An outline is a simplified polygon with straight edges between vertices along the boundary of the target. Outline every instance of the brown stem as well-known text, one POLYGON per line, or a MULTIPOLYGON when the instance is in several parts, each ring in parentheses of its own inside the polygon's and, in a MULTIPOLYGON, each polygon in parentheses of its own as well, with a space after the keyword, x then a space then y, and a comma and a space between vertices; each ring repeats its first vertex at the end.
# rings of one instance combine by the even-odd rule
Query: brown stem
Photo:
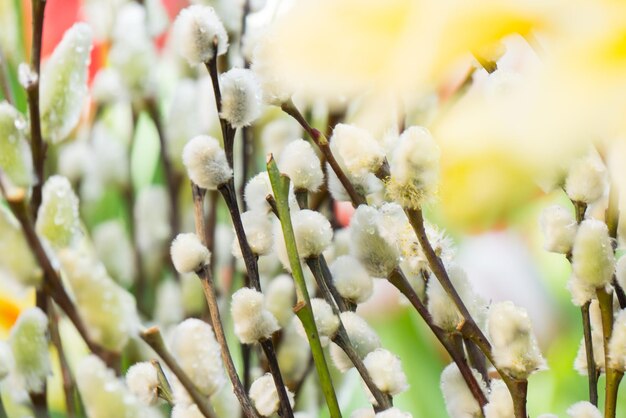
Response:
POLYGON ((31 139, 31 145, 33 165, 36 177, 36 184, 33 186, 31 204, 31 209, 34 219, 36 219, 39 206, 40 206, 42 197, 42 188, 45 180, 44 173, 44 165, 46 154, 46 145, 42 139, 39 100, 41 50, 45 7, 47 2, 44 0, 32 0, 32 39, 31 66, 37 77, 26 87, 30 117, 31 139))
MULTIPOLYGON (((210 268, 206 266, 197 273, 201 281, 206 300, 209 308, 209 312, 217 340, 220 346, 222 359, 234 389, 235 394, 238 399, 244 414, 249 417, 258 417, 258 416, 238 376, 227 342, 220 315, 216 292, 210 268)), ((192 191, 194 203, 194 213, 196 233, 205 246, 207 242, 206 229, 204 223, 203 199, 206 191, 192 183, 192 191)))
POLYGON ((295 119, 309 135, 313 141, 318 147, 326 159, 349 196, 354 207, 367 203, 365 197, 358 193, 345 173, 335 158, 331 150, 329 142, 322 132, 316 129, 311 127, 307 121, 291 100, 281 104, 281 109, 295 119))
POLYGON ((472 367, 477 370, 482 377, 484 382, 489 386, 489 379, 487 367, 486 357, 478 347, 470 340, 464 337, 463 340, 468 357, 468 359, 472 367))
POLYGON ((351 361, 359 373, 363 381, 370 391, 376 401, 378 407, 381 411, 391 408, 393 404, 391 396, 384 393, 377 387, 363 362, 350 341, 346 330, 340 320, 340 325, 336 335, 331 340, 341 348, 351 361))
POLYGON ((332 277, 327 269, 325 273, 322 263, 323 253, 318 256, 309 258, 305 260, 307 265, 312 273, 321 292, 328 303, 332 306, 337 305, 339 313, 350 310, 332 282, 332 277))
POLYGON ((24 200, 23 194, 10 196, 6 196, 6 192, 3 188, 3 193, 12 212, 18 220, 24 233, 25 238, 44 274, 43 289, 59 306, 65 313, 77 330, 87 345, 89 349, 102 358, 106 359, 106 351, 92 340, 75 306, 63 286, 60 276, 53 266, 39 238, 34 229, 30 213, 24 200))
POLYGON ((157 104, 154 98, 148 98, 146 101, 146 107, 147 111, 154 123, 158 134, 160 146, 160 155, 163 166, 163 170, 166 182, 166 187, 169 195, 170 211, 170 218, 171 238, 173 239, 180 230, 179 222, 180 218, 178 199, 178 193, 180 181, 172 165, 167 148, 167 141, 160 114, 157 104))
MULTIPOLYGON (((222 99, 219 81, 219 77, 217 65, 217 53, 215 57, 205 64, 211 78, 218 115, 223 138, 226 157, 230 167, 233 168, 233 153, 234 139, 236 131, 227 121, 220 116, 222 109, 222 99)), ((215 44, 215 51, 217 51, 217 44, 215 44)))
POLYGON ((173 356, 168 350, 164 342, 158 327, 152 327, 140 333, 141 338, 155 351, 178 379, 190 396, 204 417, 209 418, 217 418, 217 416, 209 404, 208 399, 199 392, 195 385, 189 377, 183 370, 173 356))
POLYGON ((594 356, 590 316, 590 302, 586 302, 581 308, 581 312, 583 325, 583 332, 586 355, 587 368, 588 374, 588 382, 589 398, 591 403, 596 406, 598 405, 598 392, 597 385, 598 373, 594 356))
POLYGON ((400 269, 394 269, 388 278, 389 282, 395 286, 411 303, 418 313, 423 319, 427 325, 449 354, 459 370, 470 391, 482 409, 486 405, 487 400, 485 395, 468 365, 463 355, 452 347, 448 339, 444 330, 434 324, 431 316, 426 307, 420 300, 416 293, 400 269))
POLYGON ((56 350, 59 360, 61 371, 66 407, 67 417, 72 418, 76 416, 75 405, 76 400, 74 390, 75 384, 63 347, 58 327, 58 318, 53 304, 49 300, 49 313, 48 311, 49 322, 50 338, 56 350))
POLYGON ((46 393, 45 391, 41 393, 29 393, 29 397, 30 397, 35 418, 49 418, 49 414, 47 404, 47 400, 46 393))
POLYGON ((408 219, 415 232, 421 247, 426 257, 431 270, 455 305, 464 319, 466 329, 472 329, 472 336, 480 340, 477 344, 484 352, 486 350, 491 351, 490 343, 478 326, 454 287, 441 260, 436 254, 429 242, 425 230, 423 217, 421 209, 415 209, 405 208, 408 219))
POLYGON ((249 282, 245 284, 252 287, 258 291, 261 291, 258 267, 257 258, 252 251, 248 242, 240 215, 233 179, 218 188, 224 199, 228 208, 233 224, 247 272, 249 282))
POLYGON ((290 404, 288 395, 283 381, 278 362, 272 341, 269 339, 261 339, 260 344, 266 356, 271 374, 273 378, 280 401, 281 417, 284 418, 293 418, 293 411, 290 404))

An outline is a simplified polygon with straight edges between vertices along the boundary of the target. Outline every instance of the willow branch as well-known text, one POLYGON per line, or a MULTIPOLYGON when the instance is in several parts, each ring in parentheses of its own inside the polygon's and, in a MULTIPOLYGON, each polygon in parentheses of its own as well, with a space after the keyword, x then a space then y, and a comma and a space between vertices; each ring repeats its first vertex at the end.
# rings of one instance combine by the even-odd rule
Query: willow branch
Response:
MULTIPOLYGON (((211 322, 215 331, 216 338, 220 346, 221 356, 227 372, 231 381, 236 396, 245 415, 249 417, 258 417, 258 416, 239 378, 228 346, 220 315, 215 286, 209 265, 206 266, 196 273, 201 281, 206 300, 208 305, 211 322)), ((206 246, 207 240, 207 231, 204 222, 204 217, 203 202, 206 191, 192 183, 192 190, 194 205, 194 213, 196 233, 203 244, 206 246)))
POLYGON ((355 188, 335 158, 330 147, 330 143, 324 134, 318 130, 311 127, 307 121, 297 108, 291 99, 281 105, 281 109, 286 113, 293 117, 309 135, 313 141, 318 147, 331 167, 344 188, 350 197, 353 206, 357 207, 362 204, 367 203, 365 197, 357 192, 355 188))
POLYGON ((159 328, 155 326, 148 329, 140 333, 141 338, 154 350, 178 379, 190 396, 203 416, 207 418, 217 418, 217 416, 211 407, 207 398, 200 393, 187 374, 183 370, 173 356, 169 351, 166 346, 161 335, 159 328))
POLYGON ((45 6, 47 2, 44 0, 32 0, 32 36, 31 67, 37 76, 26 87, 30 117, 31 141, 31 145, 33 165, 36 177, 36 183, 33 187, 31 203, 31 210, 35 219, 42 199, 42 189, 45 178, 44 175, 44 164, 46 156, 46 145, 42 138, 39 101, 41 52, 45 6))
POLYGON ((293 226, 291 222, 288 199, 289 179, 281 175, 272 154, 267 159, 267 169, 275 198, 277 207, 293 277, 296 285, 296 295, 297 299, 294 311, 300 320, 305 330, 319 378, 321 387, 332 418, 340 418, 341 414, 328 367, 320 341, 311 306, 308 292, 296 246, 293 226))
POLYGON ((394 286, 407 298, 430 329, 449 354, 459 370, 470 391, 482 409, 487 404, 487 399, 470 368, 463 354, 452 346, 450 340, 443 329, 435 325, 426 307, 421 301, 401 270, 396 267, 391 273, 387 280, 394 286))

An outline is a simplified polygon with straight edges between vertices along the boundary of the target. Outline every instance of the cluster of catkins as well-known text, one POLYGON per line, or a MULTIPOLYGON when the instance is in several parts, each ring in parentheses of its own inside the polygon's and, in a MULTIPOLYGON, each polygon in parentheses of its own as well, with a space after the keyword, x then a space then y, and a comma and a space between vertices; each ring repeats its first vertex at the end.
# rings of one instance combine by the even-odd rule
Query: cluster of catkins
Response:
MULTIPOLYGON (((167 344, 152 347, 165 364, 154 361, 135 361, 122 381, 97 353, 87 355, 82 343, 69 361, 88 417, 160 417, 159 402, 171 404, 171 417, 236 416, 238 406, 232 392, 238 381, 228 372, 230 356, 222 328, 231 325, 240 344, 253 348, 271 346, 251 372, 253 378, 245 394, 259 416, 313 416, 323 387, 302 387, 312 369, 311 331, 295 313, 306 298, 293 281, 293 248, 274 204, 281 199, 268 171, 257 173, 244 186, 245 211, 232 215, 235 226, 242 225, 243 237, 219 223, 214 230, 214 254, 208 250, 206 240, 195 233, 175 233, 193 229, 193 209, 179 203, 179 187, 148 186, 135 195, 130 180, 132 141, 123 139, 130 109, 149 108, 158 92, 155 72, 157 55, 151 38, 163 31, 152 1, 122 5, 110 27, 99 27, 97 35, 110 39, 110 65, 96 75, 91 93, 98 110, 95 123, 76 140, 59 148, 58 174, 46 179, 34 227, 52 265, 59 272, 91 340, 106 352, 118 354, 134 344, 141 360, 158 358, 138 341, 146 325, 159 324, 165 331, 167 344), (123 222, 109 219, 88 232, 79 217, 78 189, 86 208, 95 206, 103 191, 114 188, 132 202, 127 221, 134 226, 129 237, 123 222), (257 266, 259 283, 252 281, 230 294, 227 282, 218 273, 231 259, 224 247, 244 266, 257 266), (172 270, 156 289, 154 312, 139 312, 141 278, 158 276, 164 265, 163 254, 169 245, 172 270), (201 285, 212 281, 211 271, 223 294, 218 305, 225 321, 211 324, 198 318, 206 313, 201 285), (278 368, 265 365, 274 356, 278 368), (133 286, 137 299, 126 289, 133 286)), ((263 151, 272 152, 281 173, 289 178, 288 204, 297 255, 304 270, 316 332, 334 367, 343 374, 356 368, 371 404, 354 412, 351 417, 399 418, 412 416, 392 406, 392 397, 424 382, 408 382, 398 356, 383 347, 377 334, 357 308, 371 297, 378 281, 388 280, 404 295, 443 342, 461 339, 461 347, 445 346, 458 357, 441 374, 441 388, 450 417, 514 418, 521 402, 511 388, 545 366, 526 311, 509 302, 488 303, 475 293, 444 232, 422 222, 421 208, 435 196, 439 174, 439 147, 426 128, 414 126, 378 138, 360 127, 339 123, 328 139, 303 123, 314 142, 304 140, 299 126, 284 116, 264 126, 263 151), (323 188, 337 201, 352 201, 356 207, 349 226, 336 230, 312 197, 323 188), (474 336, 487 336, 476 364, 468 361, 474 341, 460 331, 467 322, 475 323, 474 336), (336 163, 321 159, 315 145, 323 146, 336 163), (484 367, 485 355, 498 373, 484 367), (467 381, 474 381, 477 391, 470 390, 467 381)), ((209 135, 219 127, 208 120, 212 110, 232 133, 249 126, 263 114, 265 104, 295 109, 291 96, 263 63, 263 42, 252 55, 254 39, 245 39, 242 64, 250 58, 252 67, 233 68, 215 77, 186 77, 176 86, 168 117, 153 122, 164 137, 162 158, 169 161, 172 178, 186 174, 198 190, 227 192, 237 173, 229 156, 232 146, 209 135)), ((626 264, 620 260, 615 267, 613 246, 606 223, 590 217, 577 222, 567 208, 549 208, 542 218, 549 249, 571 257, 574 272, 570 287, 576 304, 590 303, 595 357, 599 371, 606 370, 596 290, 611 288, 614 274, 620 286, 626 285, 626 264)), ((69 29, 41 74, 41 124, 44 139, 53 147, 65 140, 77 126, 87 91, 86 78, 92 30, 81 22, 69 29)), ((14 404, 28 404, 28 394, 42 393, 52 369, 48 348, 48 323, 59 319, 35 307, 22 311, 6 342, 0 342, 0 381, 14 404)), ((226 28, 212 7, 195 5, 182 10, 174 23, 172 47, 194 67, 209 66, 228 52, 230 27, 226 28)), ((36 182, 24 119, 12 105, 0 103, 0 164, 5 195, 33 186, 36 182)), ((25 286, 43 287, 44 275, 14 213, 0 205, 0 273, 25 286)), ((595 157, 587 157, 571 169, 564 187, 573 202, 589 204, 600 198, 602 170, 595 157)), ((609 346, 608 366, 623 373, 626 362, 626 313, 618 312, 609 346)), ((600 416, 593 404, 579 403, 568 411, 573 418, 600 416)), ((63 341, 78 341, 62 316, 58 323, 63 341)), ((21 69, 24 84, 33 82, 27 66, 21 69)), ((585 370, 584 352, 576 364, 585 370)))

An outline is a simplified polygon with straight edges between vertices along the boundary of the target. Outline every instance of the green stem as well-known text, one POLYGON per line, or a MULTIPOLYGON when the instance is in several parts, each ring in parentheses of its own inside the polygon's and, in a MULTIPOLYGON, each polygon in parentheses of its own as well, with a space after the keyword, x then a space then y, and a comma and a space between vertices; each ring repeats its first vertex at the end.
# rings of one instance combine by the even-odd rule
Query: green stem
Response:
POLYGON ((581 307, 581 311, 583 324, 583 331, 587 365, 589 394, 590 403, 596 406, 598 405, 598 394, 597 385, 598 373, 596 368, 596 364, 594 356, 591 326, 589 309, 590 307, 590 302, 588 302, 581 307))
POLYGON ((304 277, 296 246, 294 232, 290 217, 288 199, 289 179, 281 175, 272 154, 267 161, 267 168, 276 202, 282 230, 296 287, 297 302, 294 311, 302 323, 308 339, 322 389, 332 418, 338 418, 342 416, 339 407, 327 363, 326 362, 316 326, 304 277))
POLYGON ((617 410, 617 395, 620 382, 623 376, 623 372, 617 370, 610 366, 609 350, 608 345, 612 334, 613 322, 613 296, 612 292, 608 292, 603 288, 598 288, 596 291, 601 313, 605 359, 606 386, 605 391, 605 418, 615 418, 617 410))

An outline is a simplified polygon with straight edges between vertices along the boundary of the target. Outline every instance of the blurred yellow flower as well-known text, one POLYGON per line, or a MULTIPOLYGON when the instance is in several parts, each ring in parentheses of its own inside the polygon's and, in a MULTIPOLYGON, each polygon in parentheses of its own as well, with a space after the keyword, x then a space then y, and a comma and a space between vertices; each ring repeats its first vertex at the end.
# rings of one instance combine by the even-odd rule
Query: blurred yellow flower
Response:
POLYGON ((533 3, 509 0, 443 0, 437 1, 415 0, 304 0, 298 2, 287 12, 273 23, 265 41, 257 51, 257 60, 293 91, 303 94, 305 98, 315 99, 322 98, 332 101, 369 92, 415 93, 440 81, 460 59, 470 57, 470 52, 483 52, 505 36, 515 33, 525 35, 533 28, 542 27, 545 23, 544 12, 533 3))
POLYGON ((8 336, 11 328, 19 316, 22 310, 34 306, 35 302, 35 293, 34 288, 30 289, 24 293, 20 292, 12 292, 4 286, 4 288, 0 289, 0 340, 5 340, 8 336))

